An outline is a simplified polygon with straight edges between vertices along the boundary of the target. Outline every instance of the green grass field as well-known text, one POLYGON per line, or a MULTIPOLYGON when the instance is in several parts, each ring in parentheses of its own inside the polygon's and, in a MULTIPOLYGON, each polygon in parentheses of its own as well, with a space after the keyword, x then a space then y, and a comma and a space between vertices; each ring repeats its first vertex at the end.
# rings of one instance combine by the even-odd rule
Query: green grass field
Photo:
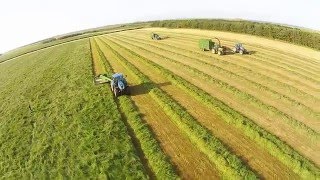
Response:
POLYGON ((120 28, 69 39, 62 42, 54 41, 48 46, 34 44, 0 56, 0 179, 58 178, 141 179, 264 179, 320 179, 320 124, 320 92, 320 52, 303 47, 246 35, 214 31, 206 31, 186 29, 147 28, 126 30, 120 28), (223 45, 230 47, 240 40, 252 54, 248 55, 230 54, 222 56, 199 50, 198 39, 219 36, 223 45), (108 85, 94 85, 93 77, 102 73, 112 74, 119 71, 126 75, 130 86, 131 94, 115 98, 108 85), (151 40, 150 35, 153 31, 168 38, 158 41, 151 40), (273 48, 270 44, 276 44, 273 48))

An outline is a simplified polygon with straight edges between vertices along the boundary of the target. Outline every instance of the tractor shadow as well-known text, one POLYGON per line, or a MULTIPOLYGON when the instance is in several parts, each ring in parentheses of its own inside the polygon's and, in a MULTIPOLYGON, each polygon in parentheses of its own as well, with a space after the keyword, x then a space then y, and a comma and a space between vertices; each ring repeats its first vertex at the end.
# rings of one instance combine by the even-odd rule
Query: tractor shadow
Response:
POLYGON ((154 87, 154 85, 159 88, 165 86, 171 85, 171 83, 169 82, 165 82, 163 83, 142 83, 137 85, 133 85, 129 87, 130 89, 130 96, 135 96, 139 95, 148 94, 154 87))
POLYGON ((248 51, 248 53, 249 55, 256 54, 256 51, 248 51))
POLYGON ((163 36, 162 35, 161 40, 164 40, 170 38, 169 36, 163 36))

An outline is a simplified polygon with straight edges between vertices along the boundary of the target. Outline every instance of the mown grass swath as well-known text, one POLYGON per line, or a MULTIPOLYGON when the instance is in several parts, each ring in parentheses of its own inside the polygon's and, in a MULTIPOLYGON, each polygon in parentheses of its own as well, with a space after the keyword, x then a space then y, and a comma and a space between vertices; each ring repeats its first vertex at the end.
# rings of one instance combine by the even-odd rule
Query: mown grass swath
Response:
POLYGON ((319 168, 307 159, 299 154, 291 147, 277 137, 256 124, 250 119, 241 113, 233 109, 226 104, 220 100, 210 95, 201 89, 177 75, 157 64, 148 59, 125 47, 118 44, 115 40, 111 40, 111 37, 105 40, 107 40, 129 52, 133 55, 137 57, 136 60, 138 60, 142 63, 148 64, 152 66, 160 73, 173 83, 194 97, 202 103, 213 110, 222 117, 222 119, 231 124, 239 128, 249 137, 254 140, 260 145, 269 151, 269 153, 278 158, 282 162, 289 167, 295 172, 299 174, 302 178, 313 178, 320 177, 319 168))
MULTIPOLYGON (((312 82, 315 83, 319 83, 319 81, 315 78, 311 76, 306 76, 308 75, 303 74, 299 71, 295 71, 284 66, 284 67, 280 65, 281 63, 281 62, 273 60, 274 61, 270 61, 270 56, 267 56, 263 58, 259 58, 255 56, 250 56, 250 58, 255 60, 255 61, 264 64, 262 65, 267 65, 274 68, 280 69, 289 73, 294 74, 294 75, 312 82)), ((188 40, 192 40, 196 42, 200 39, 199 38, 208 38, 210 39, 212 37, 207 36, 190 34, 186 33, 177 33, 177 36, 175 33, 175 38, 178 37, 182 37, 183 39, 187 39, 186 37, 187 35, 191 35, 192 36, 188 36, 188 40), (198 37, 198 38, 195 38, 195 36, 198 37)), ((224 40, 226 39, 222 39, 220 40, 224 40)), ((279 58, 278 56, 277 58, 279 58)))
POLYGON ((204 61, 200 58, 191 57, 183 54, 176 51, 173 51, 177 48, 169 45, 165 45, 170 47, 166 48, 165 49, 158 46, 153 45, 149 43, 148 44, 146 40, 140 41, 136 41, 135 39, 137 38, 128 38, 120 35, 121 39, 126 39, 130 41, 135 42, 139 44, 143 44, 160 50, 160 51, 164 51, 168 52, 190 59, 194 60, 200 64, 210 68, 218 73, 224 74, 231 78, 235 79, 239 79, 239 81, 243 81, 247 83, 247 84, 256 88, 263 91, 272 97, 276 97, 274 98, 279 99, 281 98, 282 101, 285 101, 291 105, 297 107, 295 108, 301 109, 301 112, 316 119, 320 117, 319 113, 314 112, 313 110, 301 103, 283 94, 281 94, 273 90, 272 90, 265 86, 252 80, 250 80, 233 72, 227 70, 214 64, 210 63, 204 61), (173 49, 169 51, 169 48, 173 49))
MULTIPOLYGON (((285 54, 280 50, 271 47, 267 47, 255 44, 247 43, 244 44, 249 47, 249 49, 253 48, 258 50, 259 54, 263 55, 263 57, 283 58, 285 62, 289 62, 293 64, 291 65, 298 63, 298 64, 308 68, 312 67, 317 64, 318 64, 316 60, 314 59, 307 58, 307 59, 303 56, 295 54, 288 52, 285 54), (309 65, 311 66, 306 66, 309 65)), ((159 30, 161 34, 163 33, 167 35, 173 35, 174 37, 179 39, 179 41, 190 42, 190 40, 195 41, 193 42, 198 42, 199 38, 213 38, 206 35, 202 35, 183 32, 176 32, 172 31, 172 32, 163 31, 159 30)), ((224 37, 219 40, 225 41, 223 42, 228 44, 225 45, 232 46, 234 45, 234 39, 226 38, 228 37, 224 37)), ((139 32, 146 32, 150 33, 150 31, 146 30, 142 30, 139 32)), ((273 60, 273 61, 278 62, 280 61, 277 61, 273 60)))
MULTIPOLYGON (((251 63, 250 62, 249 67, 244 65, 242 60, 242 63, 238 63, 238 61, 228 61, 228 59, 223 59, 223 65, 231 66, 232 67, 238 69, 244 70, 246 72, 242 74, 247 77, 255 77, 257 76, 262 79, 263 79, 274 82, 272 84, 276 83, 276 85, 274 86, 267 86, 270 88, 275 88, 275 86, 285 87, 286 89, 290 89, 289 93, 290 92, 294 91, 295 93, 293 94, 300 94, 304 96, 299 100, 306 98, 315 98, 315 97, 308 94, 307 93, 292 86, 287 84, 286 82, 279 82, 281 81, 274 79, 276 78, 272 78, 265 74, 261 74, 260 72, 250 70, 253 68, 259 68, 251 63), (252 74, 254 76, 249 76, 252 74)), ((208 58, 209 58, 215 62, 214 65, 218 65, 222 63, 218 60, 222 60, 219 57, 213 56, 209 53, 210 54, 204 54, 198 51, 198 49, 193 46, 189 45, 191 41, 190 41, 188 37, 188 41, 181 41, 181 38, 176 38, 177 34, 174 34, 175 38, 175 40, 171 40, 169 39, 164 42, 157 42, 158 46, 159 48, 159 46, 163 47, 167 49, 172 49, 176 50, 176 52, 186 53, 195 55, 191 57, 197 57, 197 59, 204 61, 201 57, 208 58), (183 48, 180 47, 183 46, 183 48)), ((251 56, 246 56, 244 57, 238 56, 233 57, 236 59, 243 60, 250 59, 253 57, 251 56)), ((135 35, 135 39, 138 39, 137 33, 131 33, 127 35, 135 35)), ((146 39, 139 38, 139 40, 146 42, 146 39)), ((116 34, 119 35, 123 35, 121 36, 122 38, 124 34, 116 34)), ((196 40, 192 41, 196 44, 196 40)), ((148 32, 142 31, 146 34, 148 32)), ((145 38, 145 34, 141 34, 144 36, 145 38)), ((221 66, 222 68, 226 66, 221 66)), ((253 56, 257 56, 256 54, 253 56)), ((147 41, 150 42, 152 41, 147 41)), ((249 62, 245 63, 246 64, 249 62)))
MULTIPOLYGON (((238 75, 240 71, 242 76, 254 81, 258 79, 261 84, 271 90, 276 92, 280 92, 281 98, 285 94, 294 101, 294 105, 301 104, 299 105, 306 106, 303 104, 312 101, 313 104, 316 104, 316 97, 308 94, 301 90, 289 85, 284 82, 281 82, 265 74, 262 74, 257 71, 252 71, 251 67, 257 69, 257 67, 252 64, 245 66, 237 61, 230 61, 226 60, 222 61, 216 57, 206 54, 201 53, 190 46, 186 45, 191 42, 186 43, 178 41, 173 41, 167 40, 164 42, 157 42, 158 46, 164 47, 168 50, 175 50, 175 52, 180 52, 179 54, 183 53, 191 55, 200 61, 209 62, 202 58, 210 58, 212 61, 213 65, 220 67, 224 69, 227 67, 232 71, 233 69, 238 70, 238 75), (182 44, 185 48, 180 48, 182 44), (272 84, 269 83, 272 82, 272 84)), ((135 39, 137 39, 136 33, 129 33, 135 35, 135 39)), ((146 42, 146 39, 138 39, 142 40, 146 42)), ((309 106, 306 108, 310 108, 310 104, 309 106)), ((288 97, 283 97, 286 99, 288 97)), ((241 57, 236 57, 239 58, 241 57)), ((247 58, 249 57, 244 57, 247 58)))
POLYGON ((134 179, 147 179, 142 165, 136 154, 126 128, 122 121, 116 104, 113 99, 113 94, 102 87, 94 86, 92 82, 91 65, 91 60, 88 39, 70 43, 31 55, 24 56, 19 59, 0 65, 1 72, 0 77, 1 81, 0 86, 6 86, 0 93, 1 100, 0 117, 0 179, 33 179, 37 178, 46 179, 62 178, 83 179, 92 178, 113 179, 130 177, 134 179), (23 82, 20 77, 24 77, 23 82))
POLYGON ((115 50, 111 46, 104 42, 104 45, 108 47, 118 58, 120 63, 134 76, 143 84, 145 88, 149 90, 150 95, 155 99, 164 110, 169 117, 174 121, 183 132, 185 132, 193 143, 200 148, 200 150, 206 154, 211 161, 215 163, 218 169, 222 172, 223 176, 231 178, 240 177, 252 178, 256 178, 256 175, 236 156, 230 152, 220 140, 215 137, 204 127, 199 124, 181 105, 176 102, 160 89, 156 87, 149 78, 142 73, 132 64, 128 61, 115 50))
POLYGON ((231 85, 227 83, 209 75, 197 69, 190 66, 184 64, 173 59, 160 54, 156 52, 152 52, 136 44, 133 44, 127 41, 124 41, 117 38, 117 40, 131 45, 149 53, 152 53, 175 64, 188 71, 209 82, 213 83, 223 89, 224 91, 229 92, 238 97, 241 99, 245 99, 257 108, 267 113, 272 113, 276 115, 277 116, 281 116, 281 119, 289 124, 294 128, 300 131, 304 131, 309 137, 310 138, 315 139, 313 138, 319 139, 320 136, 319 133, 310 128, 301 122, 295 119, 289 115, 279 110, 275 107, 264 103, 255 97, 251 95, 246 92, 242 91, 231 85))
MULTIPOLYGON (((156 177, 160 179, 179 179, 173 167, 168 158, 162 150, 159 144, 145 122, 141 119, 140 115, 130 98, 126 96, 118 97, 118 103, 121 111, 125 117, 127 122, 133 130, 136 137, 139 141, 141 148, 149 163, 156 177)), ((97 51, 100 56, 100 60, 104 63, 105 68, 109 75, 113 73, 112 68, 108 61, 101 50, 97 44, 97 47, 97 51)), ((93 40, 96 45, 97 43, 93 38, 93 40)))

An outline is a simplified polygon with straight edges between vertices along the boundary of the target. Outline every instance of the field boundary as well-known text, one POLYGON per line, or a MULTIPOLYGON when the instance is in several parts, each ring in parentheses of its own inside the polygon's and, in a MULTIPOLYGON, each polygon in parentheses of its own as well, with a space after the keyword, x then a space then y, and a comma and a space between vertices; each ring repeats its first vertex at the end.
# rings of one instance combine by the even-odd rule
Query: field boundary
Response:
POLYGON ((55 44, 45 47, 38 49, 33 50, 19 55, 13 57, 0 62, 0 65, 5 62, 10 61, 23 56, 26 55, 39 51, 44 50, 48 48, 50 48, 61 45, 68 43, 70 43, 74 41, 77 41, 88 38, 102 35, 113 33, 125 31, 134 30, 144 28, 142 27, 137 27, 135 28, 131 28, 127 29, 117 30, 110 32, 102 33, 104 34, 95 35, 84 37, 79 38, 70 40, 56 44, 55 44))

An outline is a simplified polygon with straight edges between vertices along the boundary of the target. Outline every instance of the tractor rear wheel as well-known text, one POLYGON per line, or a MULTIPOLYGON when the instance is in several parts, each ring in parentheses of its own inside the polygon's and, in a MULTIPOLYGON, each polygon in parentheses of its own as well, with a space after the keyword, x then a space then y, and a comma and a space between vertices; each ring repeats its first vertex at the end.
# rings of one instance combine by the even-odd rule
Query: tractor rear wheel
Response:
POLYGON ((223 55, 223 52, 222 51, 218 51, 218 55, 223 55))

